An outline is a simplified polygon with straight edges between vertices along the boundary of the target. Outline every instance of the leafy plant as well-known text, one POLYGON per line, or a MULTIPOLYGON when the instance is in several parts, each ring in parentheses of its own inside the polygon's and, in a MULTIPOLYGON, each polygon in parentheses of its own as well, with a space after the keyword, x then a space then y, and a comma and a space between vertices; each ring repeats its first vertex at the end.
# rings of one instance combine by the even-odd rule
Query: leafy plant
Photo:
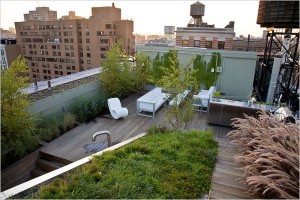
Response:
POLYGON ((134 76, 131 70, 131 66, 126 58, 122 60, 124 54, 126 55, 124 50, 121 49, 123 45, 122 41, 118 41, 118 43, 111 47, 109 51, 106 54, 106 61, 102 63, 102 71, 100 74, 100 79, 103 90, 109 98, 114 97, 121 98, 126 96, 131 93, 135 89, 135 85, 134 76))
POLYGON ((238 119, 237 117, 233 123, 235 129, 227 134, 233 140, 232 142, 240 145, 240 153, 235 156, 235 160, 243 166, 242 168, 246 175, 246 182, 249 187, 249 193, 259 198, 286 199, 299 199, 299 128, 297 124, 287 123, 278 121, 274 116, 262 111, 258 119, 248 116, 244 119, 238 119))
POLYGON ((150 57, 145 55, 144 54, 143 52, 139 52, 136 56, 136 65, 135 70, 136 84, 136 88, 139 89, 143 88, 149 83, 148 79, 151 74, 150 65, 150 57))
POLYGON ((63 115, 63 131, 65 132, 74 127, 76 123, 76 115, 75 115, 71 113, 67 113, 63 115))
POLYGON ((216 52, 212 53, 212 56, 209 63, 206 63, 206 61, 204 61, 204 56, 198 55, 196 57, 193 62, 193 68, 196 70, 195 77, 196 78, 199 85, 204 85, 205 87, 205 89, 207 89, 211 86, 215 85, 220 73, 216 73, 216 68, 221 66, 222 62, 220 53, 214 53, 216 52), (214 72, 212 72, 212 69, 214 69, 214 72))
POLYGON ((24 155, 28 151, 29 151, 37 146, 38 142, 37 138, 33 134, 35 127, 34 121, 36 116, 33 113, 29 112, 27 108, 30 102, 27 98, 27 94, 21 90, 29 86, 28 82, 28 77, 20 75, 27 72, 26 59, 22 59, 20 55, 6 70, 1 70, 1 151, 2 165, 5 165, 7 159, 6 155, 10 154, 10 156, 15 157, 24 155))
POLYGON ((195 88, 196 86, 196 80, 193 75, 196 72, 190 67, 192 60, 190 62, 187 67, 183 67, 179 65, 178 52, 175 50, 171 50, 165 55, 164 60, 169 60, 164 62, 167 66, 162 66, 164 73, 159 79, 153 79, 152 81, 157 85, 162 87, 165 91, 169 93, 170 98, 174 100, 174 105, 169 107, 169 108, 166 112, 166 117, 168 121, 172 126, 172 127, 178 129, 187 127, 188 120, 189 122, 193 116, 194 112, 192 112, 192 101, 186 99, 182 96, 177 94, 182 94, 185 90, 195 88), (180 106, 177 102, 182 102, 180 103, 185 106, 180 106))
POLYGON ((213 97, 219 98, 221 94, 221 92, 220 91, 216 91, 212 93, 213 97))
POLYGON ((89 97, 81 97, 77 98, 71 108, 71 112, 76 115, 77 120, 81 123, 85 122, 90 119, 94 117, 99 113, 101 112, 104 105, 104 103, 106 99, 104 96, 100 96, 94 97, 96 96, 93 96, 89 97))

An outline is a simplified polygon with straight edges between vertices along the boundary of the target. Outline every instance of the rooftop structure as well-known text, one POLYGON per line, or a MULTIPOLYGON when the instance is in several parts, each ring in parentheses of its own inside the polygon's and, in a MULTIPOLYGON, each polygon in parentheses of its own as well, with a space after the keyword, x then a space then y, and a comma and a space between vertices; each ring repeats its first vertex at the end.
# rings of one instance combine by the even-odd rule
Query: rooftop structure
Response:
POLYGON ((50 7, 37 7, 36 10, 32 11, 28 11, 30 12, 28 14, 24 14, 24 21, 31 21, 35 20, 40 21, 50 21, 57 20, 57 11, 53 11, 48 8, 50 7))
POLYGON ((176 46, 191 47, 196 47, 212 49, 223 49, 228 50, 232 49, 232 42, 235 35, 234 28, 234 22, 230 21, 228 25, 225 26, 225 28, 217 28, 213 25, 208 25, 207 23, 203 22, 202 18, 204 15, 205 5, 198 1, 191 5, 190 14, 192 18, 186 27, 177 27, 176 34, 176 46))

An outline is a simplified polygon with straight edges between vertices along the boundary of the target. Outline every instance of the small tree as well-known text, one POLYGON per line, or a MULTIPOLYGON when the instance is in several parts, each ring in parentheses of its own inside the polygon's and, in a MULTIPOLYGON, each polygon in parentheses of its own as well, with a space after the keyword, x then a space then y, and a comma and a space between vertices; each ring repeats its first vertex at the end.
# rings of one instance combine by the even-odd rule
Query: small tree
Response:
POLYGON ((168 66, 162 66, 164 74, 161 78, 157 80, 153 80, 157 86, 161 86, 164 90, 168 92, 168 93, 175 103, 171 106, 169 108, 166 112, 166 116, 168 121, 173 127, 177 129, 186 128, 187 124, 192 118, 194 113, 192 107, 192 100, 189 98, 185 99, 179 95, 176 94, 181 94, 188 89, 192 89, 196 87, 196 80, 194 76, 195 71, 191 67, 191 62, 185 67, 179 66, 179 60, 177 55, 177 51, 172 50, 174 51, 170 51, 165 59, 168 59, 168 66), (182 102, 180 103, 185 106, 180 106, 177 102, 182 102))
POLYGON ((124 59, 125 52, 122 48, 122 41, 118 41, 118 43, 111 47, 109 51, 106 54, 106 61, 102 63, 102 72, 100 73, 100 77, 103 89, 106 94, 110 97, 116 97, 121 98, 127 95, 134 90, 135 83, 133 79, 133 76, 131 72, 131 66, 126 58, 124 59))
POLYGON ((149 82, 148 79, 150 75, 150 57, 145 55, 143 52, 139 52, 136 56, 136 65, 135 69, 136 85, 137 89, 140 89, 146 86, 148 83, 149 82))
MULTIPOLYGON (((2 158, 5 158, 5 154, 9 152, 12 156, 22 156, 28 149, 36 147, 37 143, 37 138, 33 136, 33 131, 35 128, 34 119, 34 115, 27 110, 27 108, 30 103, 31 102, 27 99, 27 95, 21 90, 28 87, 28 77, 23 77, 19 75, 27 72, 26 67, 26 59, 22 58, 19 56, 16 60, 12 62, 11 66, 6 70, 1 71, 1 104, 2 102, 1 111, 1 148, 2 158)), ((2 159, 4 162, 6 161, 2 159)))
POLYGON ((203 56, 197 55, 194 61, 193 62, 193 68, 197 70, 195 74, 195 78, 196 78, 199 85, 204 85, 207 90, 210 86, 211 86, 215 85, 219 75, 219 73, 216 73, 216 68, 220 66, 221 66, 221 57, 220 53, 214 53, 216 52, 212 53, 212 56, 209 63, 207 63, 204 60, 203 56), (210 72, 212 71, 213 68, 214 70, 214 72, 210 72))

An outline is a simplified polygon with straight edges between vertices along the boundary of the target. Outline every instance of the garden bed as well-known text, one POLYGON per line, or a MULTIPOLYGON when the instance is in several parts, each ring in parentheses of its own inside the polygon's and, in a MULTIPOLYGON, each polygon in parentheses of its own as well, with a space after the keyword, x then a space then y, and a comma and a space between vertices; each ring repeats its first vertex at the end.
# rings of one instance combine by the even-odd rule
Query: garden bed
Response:
POLYGON ((65 175, 63 179, 57 179, 47 186, 43 186, 32 198, 46 198, 50 199, 55 198, 70 198, 68 199, 79 198, 98 199, 102 198, 107 199, 126 198, 130 199, 141 198, 147 199, 152 198, 201 198, 208 193, 217 154, 217 143, 214 141, 212 132, 187 131, 183 132, 177 131, 168 131, 164 129, 152 129, 147 136, 124 147, 112 152, 107 152, 100 156, 95 157, 91 162, 80 167, 74 171, 65 175))

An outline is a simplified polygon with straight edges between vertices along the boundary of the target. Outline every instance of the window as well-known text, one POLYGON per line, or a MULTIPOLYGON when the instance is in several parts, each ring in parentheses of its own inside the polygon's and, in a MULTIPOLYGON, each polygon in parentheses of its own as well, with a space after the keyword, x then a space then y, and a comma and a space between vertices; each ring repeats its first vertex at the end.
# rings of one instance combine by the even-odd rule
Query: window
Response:
POLYGON ((64 32, 64 36, 68 36, 68 32, 64 32))
POLYGON ((90 43, 90 39, 86 39, 86 43, 90 43))
POLYGON ((111 29, 111 24, 106 24, 105 27, 106 25, 106 29, 111 29))
POLYGON ((89 60, 87 60, 87 64, 91 64, 91 61, 89 60))
POLYGON ((70 75, 71 73, 72 72, 67 72, 67 75, 70 75))
POLYGON ((86 32, 86 36, 89 36, 90 35, 88 31, 86 32))
POLYGON ((206 48, 212 48, 212 41, 206 41, 206 48))
POLYGON ((196 47, 200 47, 200 41, 199 40, 195 40, 194 43, 195 48, 196 47))
POLYGON ((70 38, 70 43, 73 43, 73 38, 70 38))
POLYGON ((87 53, 87 57, 90 58, 91 57, 90 53, 87 53))
POLYGON ((70 49, 69 45, 65 45, 65 50, 69 50, 70 49))
POLYGON ((72 25, 68 25, 69 29, 72 29, 74 27, 72 25))
POLYGON ((72 66, 72 70, 75 70, 75 66, 72 66))
POLYGON ((101 54, 100 57, 102 58, 106 58, 105 54, 101 54))
POLYGON ((106 47, 100 47, 100 51, 107 51, 109 49, 106 47))
POLYGON ((100 36, 104 35, 104 31, 97 31, 97 36, 100 36))
POLYGON ((188 46, 188 40, 183 40, 183 45, 181 46, 188 46))
POLYGON ((64 41, 64 43, 69 43, 69 39, 65 38, 64 41))
POLYGON ((70 56, 70 53, 69 52, 65 52, 65 56, 68 57, 70 56))
POLYGON ((218 49, 224 49, 225 45, 225 42, 223 41, 218 41, 218 49))
POLYGON ((86 47, 86 50, 90 50, 90 46, 88 44, 86 47))
POLYGON ((100 39, 100 43, 104 43, 107 44, 108 43, 108 39, 100 39))
POLYGON ((69 36, 72 36, 73 34, 73 32, 69 31, 69 36))

